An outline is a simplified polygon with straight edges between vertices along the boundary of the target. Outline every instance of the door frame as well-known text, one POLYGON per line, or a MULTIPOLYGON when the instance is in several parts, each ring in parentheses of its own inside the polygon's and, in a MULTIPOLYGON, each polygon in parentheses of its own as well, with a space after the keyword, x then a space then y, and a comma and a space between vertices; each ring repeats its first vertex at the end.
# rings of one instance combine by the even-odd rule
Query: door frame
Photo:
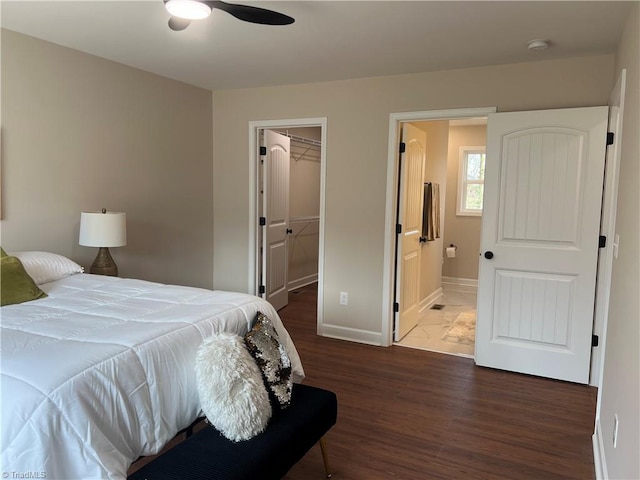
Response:
POLYGON ((607 337, 609 305, 612 273, 614 260, 617 256, 615 251, 618 247, 616 236, 616 220, 620 164, 625 100, 626 80, 627 70, 623 68, 619 73, 615 86, 610 94, 608 104, 610 109, 608 131, 614 133, 614 143, 608 146, 606 162, 603 203, 602 207, 601 234, 607 236, 607 245, 605 249, 601 249, 598 261, 598 279, 595 303, 594 334, 599 335, 600 348, 592 356, 590 385, 596 385, 598 388, 596 404, 594 432, 592 438, 596 479, 602 479, 609 478, 606 462, 604 434, 602 428, 601 414, 602 398, 602 380, 604 373, 607 337))
POLYGON ((597 396, 596 409, 596 423, 599 423, 600 409, 602 390, 602 377, 604 373, 604 366, 612 272, 614 260, 614 254, 618 247, 615 237, 616 233, 616 219, 621 151, 626 83, 626 69, 622 69, 610 94, 608 104, 610 109, 609 118, 614 123, 608 125, 608 132, 614 132, 614 144, 608 146, 605 168, 605 175, 600 234, 607 237, 607 246, 599 252, 595 303, 594 326, 594 334, 599 336, 599 347, 592 351, 590 379, 589 384, 599 387, 597 396), (617 108, 612 119, 612 108, 617 108))
POLYGON ((468 108, 394 113, 390 113, 389 128, 386 197, 384 247, 383 283, 382 300, 382 344, 389 347, 393 342, 394 318, 396 314, 393 307, 395 292, 395 282, 397 265, 395 253, 397 244, 396 224, 397 198, 399 186, 398 181, 399 152, 398 147, 401 123, 436 120, 446 120, 460 118, 486 116, 497 111, 497 107, 481 107, 477 108, 468 108))
POLYGON ((248 254, 248 285, 247 290, 250 294, 257 295, 257 276, 259 269, 258 262, 260 261, 258 236, 259 222, 259 199, 258 190, 260 157, 259 152, 259 135, 261 130, 270 129, 275 129, 309 127, 320 127, 321 133, 320 197, 318 271, 317 328, 321 328, 323 317, 324 242, 325 222, 326 151, 327 117, 314 117, 308 118, 250 121, 248 126, 249 148, 249 231, 248 254))

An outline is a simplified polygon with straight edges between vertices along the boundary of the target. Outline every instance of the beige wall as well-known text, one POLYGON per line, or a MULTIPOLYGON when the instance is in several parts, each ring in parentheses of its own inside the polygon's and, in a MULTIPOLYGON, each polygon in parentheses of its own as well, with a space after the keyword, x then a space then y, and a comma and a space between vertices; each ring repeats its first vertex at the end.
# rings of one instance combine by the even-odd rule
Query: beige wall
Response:
POLYGON ((247 157, 249 121, 318 117, 328 118, 325 210, 323 331, 349 338, 378 342, 382 342, 382 330, 389 320, 382 315, 383 284, 387 157, 390 113, 455 108, 495 106, 501 111, 506 111, 600 105, 605 105, 613 82, 613 55, 566 59, 438 72, 277 87, 214 91, 214 147, 215 287, 246 291, 248 282, 249 224, 249 164, 247 157), (340 291, 349 292, 349 306, 339 306, 340 291))
POLYGON ((8 251, 27 250, 44 250, 66 255, 88 268, 97 253, 97 249, 78 246, 80 211, 107 209, 127 213, 128 246, 111 250, 122 276, 207 287, 213 284, 212 103, 211 92, 2 29, 2 193, 3 197, 2 244, 8 251))
POLYGON ((627 69, 626 97, 624 107, 622 145, 616 220, 616 231, 620 237, 619 254, 613 265, 612 280, 600 408, 600 420, 604 453, 609 479, 636 479, 640 478, 640 392, 640 236, 640 142, 638 133, 640 129, 640 8, 637 2, 628 20, 622 36, 616 61, 616 76, 623 67, 627 69), (617 449, 612 444, 614 414, 620 419, 617 449))
POLYGON ((440 187, 440 230, 441 234, 439 238, 421 244, 420 298, 422 302, 435 299, 430 296, 438 292, 442 285, 443 240, 444 236, 444 206, 446 190, 447 141, 448 137, 448 121, 429 121, 427 122, 415 122, 414 125, 426 132, 426 162, 424 172, 424 182, 438 183, 440 187))
POLYGON ((460 216, 456 215, 458 187, 459 149, 463 146, 486 146, 486 125, 476 125, 474 126, 461 126, 451 127, 449 131, 449 145, 447 169, 447 188, 445 222, 446 228, 444 242, 446 246, 453 244, 458 247, 455 258, 445 258, 443 268, 443 276, 464 279, 472 279, 477 280, 478 276, 480 244, 480 236, 482 216, 460 216))

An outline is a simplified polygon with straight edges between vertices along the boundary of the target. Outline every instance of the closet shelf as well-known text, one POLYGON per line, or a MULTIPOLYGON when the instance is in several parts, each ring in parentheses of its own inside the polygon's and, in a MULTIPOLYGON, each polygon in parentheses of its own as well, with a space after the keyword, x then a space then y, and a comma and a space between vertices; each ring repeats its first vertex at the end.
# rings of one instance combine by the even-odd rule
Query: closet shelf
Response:
POLYGON ((321 141, 291 134, 287 131, 278 131, 278 134, 279 133, 286 136, 295 141, 306 144, 311 145, 318 147, 321 147, 322 145, 321 141))
POLYGON ((290 224, 295 223, 307 223, 317 221, 319 221, 320 217, 318 216, 299 216, 297 217, 291 217, 289 218, 289 222, 290 224))

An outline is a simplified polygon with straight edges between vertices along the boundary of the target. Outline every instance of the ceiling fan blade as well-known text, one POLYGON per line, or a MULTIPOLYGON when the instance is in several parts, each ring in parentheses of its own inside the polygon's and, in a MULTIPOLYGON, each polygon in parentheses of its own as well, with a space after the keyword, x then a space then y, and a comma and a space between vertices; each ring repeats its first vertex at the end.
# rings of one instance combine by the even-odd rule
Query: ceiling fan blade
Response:
POLYGON ((291 17, 274 11, 256 7, 243 5, 231 4, 221 1, 203 1, 212 8, 220 9, 241 20, 253 23, 267 25, 285 25, 292 24, 295 20, 291 17))
POLYGON ((171 30, 175 31, 179 31, 183 30, 187 28, 191 22, 191 21, 187 19, 183 19, 178 17, 173 16, 169 19, 168 24, 171 30))

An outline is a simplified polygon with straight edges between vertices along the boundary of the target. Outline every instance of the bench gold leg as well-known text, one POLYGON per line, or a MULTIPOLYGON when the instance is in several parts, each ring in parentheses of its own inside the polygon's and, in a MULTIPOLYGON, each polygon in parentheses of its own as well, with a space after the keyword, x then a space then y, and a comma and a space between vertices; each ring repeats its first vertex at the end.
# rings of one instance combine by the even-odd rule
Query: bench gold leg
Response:
POLYGON ((322 454, 323 460, 326 475, 327 479, 332 477, 332 473, 329 465, 328 452, 325 439, 323 436, 319 441, 320 446, 322 454))

